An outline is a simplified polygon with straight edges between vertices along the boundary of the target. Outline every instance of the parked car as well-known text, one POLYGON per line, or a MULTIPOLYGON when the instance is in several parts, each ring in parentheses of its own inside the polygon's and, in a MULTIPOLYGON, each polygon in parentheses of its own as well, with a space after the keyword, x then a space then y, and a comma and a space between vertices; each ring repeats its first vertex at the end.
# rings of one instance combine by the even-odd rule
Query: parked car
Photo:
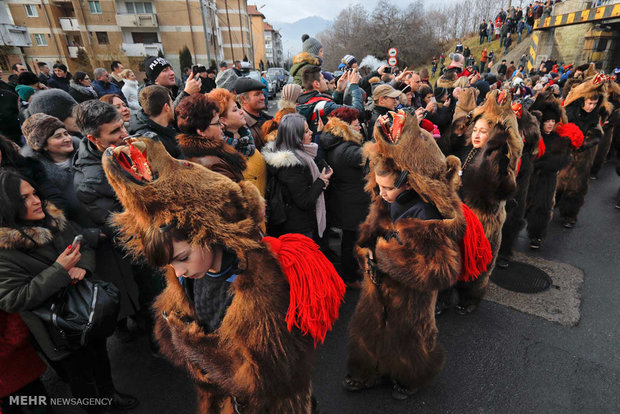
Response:
MULTIPOLYGON (((269 98, 275 97, 277 92, 277 82, 275 81, 270 81, 269 76, 267 77, 268 81, 268 94, 269 98)), ((243 73, 243 76, 246 77, 254 79, 258 81, 261 81, 261 76, 259 71, 255 70, 250 70, 247 72, 243 73)))
POLYGON ((271 74, 267 73, 267 77, 269 86, 269 98, 275 98, 276 94, 280 91, 279 83, 277 78, 278 77, 273 74, 271 74))
POLYGON ((279 68, 275 67, 277 68, 270 68, 267 70, 268 74, 273 74, 277 76, 279 85, 279 88, 281 88, 287 83, 288 79, 288 72, 283 68, 279 68))

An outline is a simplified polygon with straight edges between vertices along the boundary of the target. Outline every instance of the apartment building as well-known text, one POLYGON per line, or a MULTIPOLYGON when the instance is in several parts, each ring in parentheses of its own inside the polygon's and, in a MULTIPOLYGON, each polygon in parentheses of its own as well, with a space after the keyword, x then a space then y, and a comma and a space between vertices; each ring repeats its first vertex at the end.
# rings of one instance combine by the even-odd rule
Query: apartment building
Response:
POLYGON ((283 50, 281 36, 279 31, 275 30, 271 24, 264 22, 264 26, 265 52, 265 56, 267 60, 269 67, 278 67, 282 66, 284 62, 283 57, 283 50))
POLYGON ((251 49, 250 20, 247 8, 247 0, 163 0, 141 1, 107 0, 9 0, 4 2, 8 10, 7 24, 26 27, 29 35, 30 43, 20 43, 23 60, 35 71, 37 61, 44 61, 51 64, 57 61, 67 64, 70 70, 84 69, 84 55, 88 57, 88 66, 94 68, 99 66, 108 67, 112 60, 119 60, 127 67, 138 70, 145 56, 161 54, 179 71, 179 52, 185 45, 189 48, 195 61, 209 66, 223 60, 230 62, 252 56, 251 49), (79 50, 83 50, 82 59, 78 59, 79 50))
POLYGON ((265 54, 264 22, 265 16, 259 11, 255 5, 248 5, 248 13, 250 17, 250 31, 253 54, 253 66, 258 69, 263 70, 267 69, 267 62, 265 54))

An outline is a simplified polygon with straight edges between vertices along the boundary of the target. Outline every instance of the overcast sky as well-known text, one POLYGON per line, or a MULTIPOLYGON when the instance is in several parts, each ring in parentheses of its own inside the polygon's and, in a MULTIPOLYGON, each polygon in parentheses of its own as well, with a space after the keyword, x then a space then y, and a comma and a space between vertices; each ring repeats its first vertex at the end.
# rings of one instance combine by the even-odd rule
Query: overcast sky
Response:
MULTIPOLYGON (((319 16, 329 20, 333 20, 341 10, 352 4, 361 3, 358 1, 353 1, 341 0, 339 1, 329 0, 256 0, 254 1, 248 1, 248 4, 255 4, 265 16, 267 21, 274 21, 292 23, 301 19, 312 16, 319 16)), ((362 2, 367 9, 373 9, 380 0, 365 0, 362 2)))
MULTIPOLYGON (((380 0, 340 0, 336 1, 332 0, 249 0, 248 4, 255 4, 265 16, 267 21, 273 21, 291 23, 310 16, 319 16, 329 20, 335 19, 339 12, 350 5, 359 3, 363 4, 366 10, 373 10, 380 0)), ((457 0, 423 0, 425 6, 428 7, 445 4, 452 3, 457 0)), ((410 2, 406 0, 392 0, 392 3, 401 7, 410 2)))

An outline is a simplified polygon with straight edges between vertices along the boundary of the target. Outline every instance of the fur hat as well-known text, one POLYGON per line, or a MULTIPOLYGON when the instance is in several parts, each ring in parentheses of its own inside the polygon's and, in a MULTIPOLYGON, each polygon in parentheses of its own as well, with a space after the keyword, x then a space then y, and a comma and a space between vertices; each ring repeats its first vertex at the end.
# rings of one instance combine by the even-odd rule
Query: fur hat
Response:
POLYGON ((545 122, 542 120, 554 119, 558 122, 566 123, 568 122, 564 107, 562 105, 559 99, 556 98, 551 91, 544 91, 546 92, 541 92, 537 95, 536 99, 528 109, 530 112, 539 111, 541 114, 540 123, 545 122), (545 118, 545 112, 549 112, 553 115, 547 115, 545 118))
POLYGON ((29 117, 22 125, 22 131, 26 139, 27 144, 35 151, 39 152, 45 147, 48 139, 60 128, 65 128, 65 126, 58 118, 41 113, 36 113, 29 117))
POLYGON ((475 110, 478 94, 478 89, 474 88, 466 88, 461 91, 458 97, 453 117, 453 122, 458 119, 463 117, 467 117, 471 111, 475 110))
POLYGON ((132 138, 125 141, 125 145, 107 149, 102 158, 104 171, 119 200, 124 207, 124 211, 113 216, 112 222, 120 231, 120 239, 130 254, 141 257, 148 243, 159 238, 161 234, 175 228, 182 232, 192 245, 206 246, 223 245, 235 252, 243 269, 247 253, 260 247, 257 235, 257 225, 260 221, 261 197, 254 184, 244 181, 237 184, 225 176, 192 162, 176 160, 170 156, 161 142, 145 138, 132 138))
POLYGON ((216 77, 215 81, 217 88, 223 88, 228 90, 232 92, 235 90, 235 85, 239 77, 236 74, 233 69, 229 69, 218 73, 216 77))
POLYGON ((77 103, 73 97, 63 90, 54 88, 37 92, 28 106, 28 111, 29 115, 37 113, 43 113, 57 118, 62 121, 73 115, 72 114, 72 109, 77 103))
POLYGON ((454 218, 461 215, 460 202, 456 193, 460 181, 458 173, 460 169, 460 161, 454 156, 445 157, 431 134, 419 127, 416 117, 401 111, 397 113, 390 111, 387 115, 381 116, 375 124, 374 133, 375 142, 365 144, 363 150, 369 161, 370 172, 367 176, 368 182, 366 188, 375 198, 380 196, 375 191, 377 186, 374 171, 380 165, 383 169, 387 167, 396 171, 408 171, 407 181, 411 186, 425 201, 433 204, 439 211, 444 219, 454 218))
POLYGON ((607 95, 607 79, 604 75, 598 74, 589 78, 582 83, 573 87, 568 94, 563 104, 565 108, 579 99, 590 99, 598 96, 600 104, 607 95))
POLYGON ((19 74, 18 79, 18 84, 23 85, 35 85, 39 83, 40 83, 40 81, 36 75, 32 72, 23 72, 19 74))
POLYGON ((320 41, 314 38, 313 38, 306 34, 301 37, 303 43, 302 46, 302 50, 315 56, 318 56, 319 52, 323 47, 320 41))
POLYGON ((523 149, 523 140, 519 132, 518 122, 515 114, 512 109, 512 101, 508 91, 501 91, 494 90, 487 94, 485 101, 482 105, 475 108, 472 112, 472 118, 474 122, 481 118, 486 120, 493 127, 499 125, 507 131, 506 142, 508 147, 509 169, 516 171, 518 162, 521 157, 523 149))

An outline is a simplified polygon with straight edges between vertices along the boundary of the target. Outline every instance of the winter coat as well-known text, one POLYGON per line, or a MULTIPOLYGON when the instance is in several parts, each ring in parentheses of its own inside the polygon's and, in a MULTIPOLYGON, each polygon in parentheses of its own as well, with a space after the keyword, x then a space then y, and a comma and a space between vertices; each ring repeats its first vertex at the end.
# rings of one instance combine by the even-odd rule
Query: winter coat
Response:
MULTIPOLYGON (((319 91, 311 90, 300 95, 297 101, 297 112, 305 117, 308 124, 311 130, 316 131, 317 124, 317 120, 313 118, 316 105, 321 101, 325 101, 324 107, 321 113, 321 118, 324 124, 328 123, 328 118, 330 113, 343 106, 334 102, 331 96, 317 92, 319 91)), ((354 84, 349 86, 352 97, 352 107, 363 113, 364 109, 361 90, 358 85, 354 84)))
POLYGON ((363 137, 360 133, 351 127, 351 125, 333 116, 323 130, 320 137, 320 142, 326 154, 326 161, 334 171, 325 195, 326 199, 327 220, 330 225, 344 230, 355 231, 367 215, 370 202, 370 196, 364 190, 365 181, 364 162, 361 145, 363 137))
POLYGON ((141 110, 141 108, 138 97, 138 81, 136 80, 133 81, 128 79, 125 79, 121 90, 127 100, 127 104, 132 112, 141 110))
POLYGON ((57 77, 56 74, 52 74, 50 77, 48 81, 48 87, 52 88, 56 88, 64 90, 65 92, 69 92, 70 90, 70 84, 71 76, 67 73, 66 77, 62 78, 57 77))
POLYGON ((266 144, 262 151, 267 167, 269 180, 277 180, 284 188, 283 194, 287 209, 287 218, 280 233, 297 233, 306 234, 314 232, 317 226, 316 211, 316 203, 318 198, 325 189, 325 183, 319 178, 313 181, 310 168, 290 150, 276 148, 274 140, 266 144))
POLYGON ((257 150, 260 152, 265 144, 261 128, 264 123, 273 117, 265 112, 261 112, 258 119, 245 111, 243 113, 246 123, 247 128, 251 131, 255 144, 257 150))
POLYGON ((30 333, 28 328, 23 321, 20 315, 16 313, 8 313, 0 310, 0 366, 2 366, 2 370, 0 370, 0 398, 3 398, 11 394, 34 381, 44 373, 46 369, 46 365, 41 359, 32 345, 30 341, 30 333))
POLYGON ((453 112, 450 107, 442 104, 438 103, 435 111, 428 115, 427 119, 437 126, 441 134, 449 131, 452 121, 453 116, 453 112))
POLYGON ((48 83, 50 76, 42 72, 40 72, 38 76, 39 82, 46 86, 48 86, 48 83))
MULTIPOLYGON (((36 342, 47 357, 53 360, 58 360, 68 355, 67 351, 58 351, 54 347, 42 321, 30 311, 39 307, 55 294, 72 283, 68 273, 56 260, 79 232, 71 223, 66 220, 61 211, 49 203, 46 209, 52 220, 52 224, 48 227, 36 225, 25 228, 21 231, 14 228, 0 227, 0 310, 11 313, 20 313, 24 321, 28 326, 36 342)), ((88 275, 95 274, 95 256, 93 250, 84 244, 80 249, 81 258, 75 266, 86 270, 88 275)))
POLYGON ((97 228, 107 236, 106 240, 101 242, 96 250, 97 260, 96 274, 103 280, 113 283, 120 289, 120 304, 119 319, 132 315, 139 309, 138 298, 138 290, 131 266, 131 262, 126 255, 115 243, 114 239, 116 231, 110 224, 111 215, 122 210, 122 206, 118 200, 114 191, 108 182, 102 167, 102 154, 90 140, 83 138, 73 159, 74 179, 74 186, 76 195, 87 215, 97 228))
POLYGON ((170 155, 175 158, 181 158, 181 153, 176 138, 178 131, 172 127, 163 127, 152 120, 145 114, 143 110, 141 110, 131 115, 129 130, 130 134, 136 134, 161 141, 170 155))
POLYGON ((180 148, 181 153, 186 160, 200 164, 213 171, 221 174, 236 182, 240 182, 244 179, 243 172, 247 167, 245 157, 222 139, 218 138, 212 138, 191 134, 179 134, 177 138, 180 148))
MULTIPOLYGON (((243 148, 239 147, 243 145, 238 140, 237 146, 233 145, 238 152, 246 159, 246 167, 243 171, 243 178, 248 181, 252 182, 257 188, 262 196, 264 197, 266 188, 267 178, 267 174, 266 165, 260 151, 255 148, 250 156, 245 155, 243 148)), ((244 136, 251 139, 247 142, 254 142, 251 132, 247 127, 242 127, 238 130, 241 140, 244 136)), ((231 139, 234 141, 234 138, 229 138, 232 137, 232 133, 225 131, 225 134, 228 139, 227 143, 231 144, 231 139)))
POLYGON ((71 79, 70 84, 69 94, 79 103, 89 100, 94 99, 98 99, 99 97, 96 91, 92 88, 88 88, 81 85, 77 84, 71 79))
POLYGON ((295 56, 294 56, 292 61, 293 65, 290 70, 290 74, 293 78, 295 83, 303 87, 302 82, 302 76, 303 70, 308 66, 321 66, 321 59, 307 52, 302 52, 295 56))
POLYGON ((90 83, 100 97, 110 94, 114 94, 119 95, 124 102, 127 103, 127 99, 126 98, 119 87, 115 84, 111 82, 106 82, 97 80, 90 83))
POLYGON ((573 222, 577 220, 577 216, 585 201, 585 197, 589 189, 590 173, 596 154, 598 145, 603 135, 600 125, 600 117, 599 112, 603 99, 599 99, 598 105, 592 112, 588 113, 582 110, 583 99, 579 99, 565 108, 568 121, 576 124, 584 134, 583 144, 579 148, 572 150, 570 163, 558 174, 558 181, 556 198, 560 216, 573 222))
POLYGON ((462 306, 477 305, 486 292, 490 275, 494 268, 501 241, 502 227, 506 218, 505 204, 507 199, 513 196, 516 189, 516 181, 515 172, 509 168, 509 160, 507 156, 509 133, 496 126, 491 130, 489 139, 485 146, 476 150, 472 149, 462 160, 462 186, 460 192, 462 201, 474 212, 482 224, 493 254, 493 259, 485 272, 472 282, 459 284, 459 299, 462 306), (469 163, 466 158, 470 158, 469 163))
MULTIPOLYGON (((21 153, 24 157, 28 157, 38 160, 41 164, 50 183, 61 192, 66 201, 62 208, 65 215, 68 219, 77 223, 83 227, 89 227, 94 224, 88 218, 81 203, 78 199, 75 191, 74 182, 74 173, 71 162, 66 168, 58 166, 44 151, 37 152, 27 145, 22 148, 21 153)), ((74 155, 80 144, 80 139, 73 137, 74 155)))

